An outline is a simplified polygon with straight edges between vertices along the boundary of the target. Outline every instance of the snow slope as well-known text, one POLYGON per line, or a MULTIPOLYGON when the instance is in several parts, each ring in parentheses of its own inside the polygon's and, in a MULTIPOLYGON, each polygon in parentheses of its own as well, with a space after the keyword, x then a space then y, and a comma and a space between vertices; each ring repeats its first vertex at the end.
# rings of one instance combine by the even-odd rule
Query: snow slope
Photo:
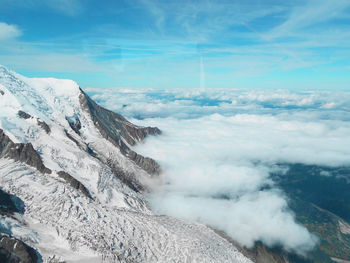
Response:
MULTIPOLYGON (((20 198, 25 204, 25 214, 0 215, 0 231, 12 235, 37 249, 45 262, 233 262, 251 262, 226 240, 204 225, 188 223, 174 218, 154 214, 150 209, 142 193, 131 189, 125 182, 130 178, 137 180, 148 189, 152 187, 154 176, 141 167, 122 150, 114 141, 101 135, 101 131, 93 120, 91 113, 82 107, 81 102, 82 91, 74 81, 48 78, 39 79, 27 78, 0 66, 0 128, 15 143, 31 143, 43 162, 52 172, 44 174, 29 165, 6 158, 0 158, 0 185, 3 190, 20 198), (87 188, 92 198, 89 198, 58 175, 58 171, 64 171, 87 188), (48 125, 49 131, 44 129, 40 122, 48 125), (26 113, 20 116, 19 111, 26 113)), ((121 136, 121 141, 131 149, 130 138, 121 136)), ((139 141, 143 138, 135 136, 131 140, 139 141)), ((134 125, 132 129, 146 129, 134 125)))

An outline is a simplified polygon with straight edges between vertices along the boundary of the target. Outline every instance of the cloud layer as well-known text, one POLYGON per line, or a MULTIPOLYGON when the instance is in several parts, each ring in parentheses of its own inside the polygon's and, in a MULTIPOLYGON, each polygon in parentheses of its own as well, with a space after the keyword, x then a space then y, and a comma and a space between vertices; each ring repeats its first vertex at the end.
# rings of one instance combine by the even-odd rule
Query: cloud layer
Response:
POLYGON ((149 138, 135 149, 139 152, 156 159, 163 167, 162 183, 149 198, 152 205, 157 212, 204 223, 224 231, 240 243, 249 247, 259 240, 270 246, 281 245, 287 250, 303 253, 315 245, 318 240, 302 226, 295 221, 294 216, 288 207, 288 200, 269 177, 270 172, 278 170, 284 172, 275 164, 282 163, 300 163, 333 166, 350 165, 350 120, 348 116, 350 97, 350 93, 320 92, 263 91, 221 90, 185 90, 149 91, 120 89, 97 94, 93 89, 89 91, 98 102, 129 117, 138 124, 158 126, 163 132, 162 136, 149 138))

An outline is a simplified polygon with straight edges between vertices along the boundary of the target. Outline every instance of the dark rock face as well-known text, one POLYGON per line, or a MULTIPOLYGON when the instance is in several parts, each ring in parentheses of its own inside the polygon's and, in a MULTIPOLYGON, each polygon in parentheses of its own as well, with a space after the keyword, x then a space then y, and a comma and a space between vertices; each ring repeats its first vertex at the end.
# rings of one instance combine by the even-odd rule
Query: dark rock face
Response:
POLYGON ((130 150, 127 154, 126 156, 128 157, 141 167, 146 171, 151 174, 159 174, 160 168, 159 164, 155 161, 153 159, 146 157, 141 156, 143 155, 138 154, 135 152, 130 150))
MULTIPOLYGON (((37 119, 37 124, 47 132, 45 133, 49 134, 51 131, 50 126, 49 128, 48 124, 43 121, 41 121, 38 117, 37 119)), ((23 119, 28 119, 33 117, 29 114, 21 110, 18 111, 18 116, 23 119)))
POLYGON ((96 103, 86 95, 81 89, 80 102, 83 109, 90 113, 93 121, 103 137, 110 141, 121 150, 123 154, 133 161, 140 167, 152 175, 156 175, 160 173, 160 166, 155 161, 150 158, 147 158, 132 151, 127 144, 134 145, 138 142, 144 140, 149 135, 157 135, 162 133, 157 127, 141 127, 133 124, 126 120, 123 116, 103 108, 96 103))
POLYGON ((88 111, 91 115, 93 120, 102 133, 104 137, 107 137, 112 140, 119 145, 121 145, 121 138, 125 139, 129 145, 135 145, 137 141, 141 141, 148 135, 154 135, 161 134, 161 132, 158 128, 154 127, 140 127, 132 124, 119 114, 115 113, 100 106, 91 99, 81 90, 80 101, 83 108, 88 111))
POLYGON ((74 188, 80 191, 87 197, 90 199, 93 199, 90 194, 87 188, 80 182, 74 178, 69 174, 63 171, 59 171, 58 173, 59 177, 63 178, 66 182, 74 188))
MULTIPOLYGON (((86 152, 90 155, 94 157, 98 157, 97 156, 95 153, 87 143, 79 143, 66 129, 64 130, 67 137, 68 138, 73 142, 80 148, 86 152)), ((103 160, 98 159, 101 161, 103 160)))
POLYGON ((0 158, 6 157, 14 160, 23 162, 35 168, 41 172, 50 174, 51 170, 44 165, 38 153, 34 149, 31 143, 15 143, 4 133, 2 129, 0 129, 0 158))
POLYGON ((43 129, 44 129, 47 134, 48 134, 52 131, 51 130, 48 124, 45 122, 38 119, 37 120, 37 124, 43 129))
POLYGON ((70 135, 66 129, 64 130, 67 137, 68 138, 72 141, 79 147, 80 147, 80 145, 78 141, 72 136, 70 135))
POLYGON ((24 119, 28 119, 32 117, 31 115, 21 110, 18 111, 18 116, 24 119))
POLYGON ((213 229, 216 233, 228 241, 232 244, 244 255, 250 259, 254 262, 259 263, 316 263, 314 262, 321 263, 330 263, 334 261, 314 260, 306 257, 300 256, 296 254, 291 252, 287 252, 280 247, 276 246, 277 247, 270 248, 265 245, 260 241, 256 242, 252 248, 247 248, 241 245, 237 242, 232 239, 224 232, 219 230, 213 229))
POLYGON ((42 259, 39 253, 33 248, 29 246, 22 241, 12 237, 2 235, 4 236, 0 236, 0 262, 17 263, 37 263, 42 262, 42 259))
POLYGON ((70 117, 66 116, 66 120, 67 120, 71 128, 79 135, 80 135, 81 123, 78 117, 76 116, 70 117))
POLYGON ((0 95, 4 95, 5 94, 4 91, 0 90, 0 95))
POLYGON ((8 193, 0 189, 0 213, 4 214, 8 214, 19 213, 23 214, 25 210, 24 207, 25 207, 24 203, 21 199, 14 195, 8 193))
POLYGON ((116 164, 109 160, 108 159, 107 164, 111 169, 114 175, 131 189, 135 191, 136 192, 140 192, 145 190, 144 186, 138 182, 135 177, 129 174, 128 174, 121 169, 116 164))
MULTIPOLYGON (((255 242, 257 243, 253 247, 249 249, 240 245, 239 243, 230 238, 227 234, 222 231, 214 229, 213 229, 216 233, 228 241, 233 245, 244 255, 250 259, 254 262, 259 263, 291 263, 283 255, 276 253, 275 253, 270 250, 260 242, 255 242)), ((292 262, 295 263, 297 262, 292 262)))

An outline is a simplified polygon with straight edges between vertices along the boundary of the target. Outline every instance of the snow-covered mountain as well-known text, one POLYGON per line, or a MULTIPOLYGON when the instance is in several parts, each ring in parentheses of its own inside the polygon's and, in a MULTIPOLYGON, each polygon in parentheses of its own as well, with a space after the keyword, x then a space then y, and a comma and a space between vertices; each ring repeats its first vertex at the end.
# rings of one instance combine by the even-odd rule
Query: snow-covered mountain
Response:
POLYGON ((132 150, 133 146, 148 136, 161 134, 159 129, 152 127, 140 127, 132 124, 120 115, 100 107, 81 90, 77 83, 70 80, 61 80, 49 78, 26 78, 0 65, 0 259, 24 262, 201 262, 251 262, 230 243, 205 225, 189 223, 166 216, 155 215, 148 206, 144 193, 152 189, 152 184, 156 183, 161 169, 154 160, 140 155, 132 150))

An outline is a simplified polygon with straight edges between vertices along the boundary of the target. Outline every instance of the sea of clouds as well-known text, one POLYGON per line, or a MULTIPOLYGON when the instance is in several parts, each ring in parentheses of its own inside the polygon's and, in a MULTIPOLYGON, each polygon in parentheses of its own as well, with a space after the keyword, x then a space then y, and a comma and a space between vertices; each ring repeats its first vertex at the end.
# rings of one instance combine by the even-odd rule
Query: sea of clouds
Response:
POLYGON ((179 89, 167 90, 134 90, 122 89, 100 90, 88 89, 89 94, 102 105, 122 114, 138 125, 157 126, 164 132, 161 136, 147 138, 145 142, 136 146, 136 151, 157 160, 162 165, 161 183, 149 197, 150 202, 156 212, 203 223, 224 231, 235 240, 248 247, 253 246, 255 241, 261 241, 270 246, 281 245, 288 251, 293 251, 301 254, 313 248, 318 239, 308 232, 306 228, 296 222, 293 212, 288 207, 288 199, 269 177, 271 172, 284 172, 278 163, 296 163, 313 164, 332 167, 350 165, 350 93, 325 91, 293 92, 285 90, 207 90, 203 89, 183 90, 179 89))

